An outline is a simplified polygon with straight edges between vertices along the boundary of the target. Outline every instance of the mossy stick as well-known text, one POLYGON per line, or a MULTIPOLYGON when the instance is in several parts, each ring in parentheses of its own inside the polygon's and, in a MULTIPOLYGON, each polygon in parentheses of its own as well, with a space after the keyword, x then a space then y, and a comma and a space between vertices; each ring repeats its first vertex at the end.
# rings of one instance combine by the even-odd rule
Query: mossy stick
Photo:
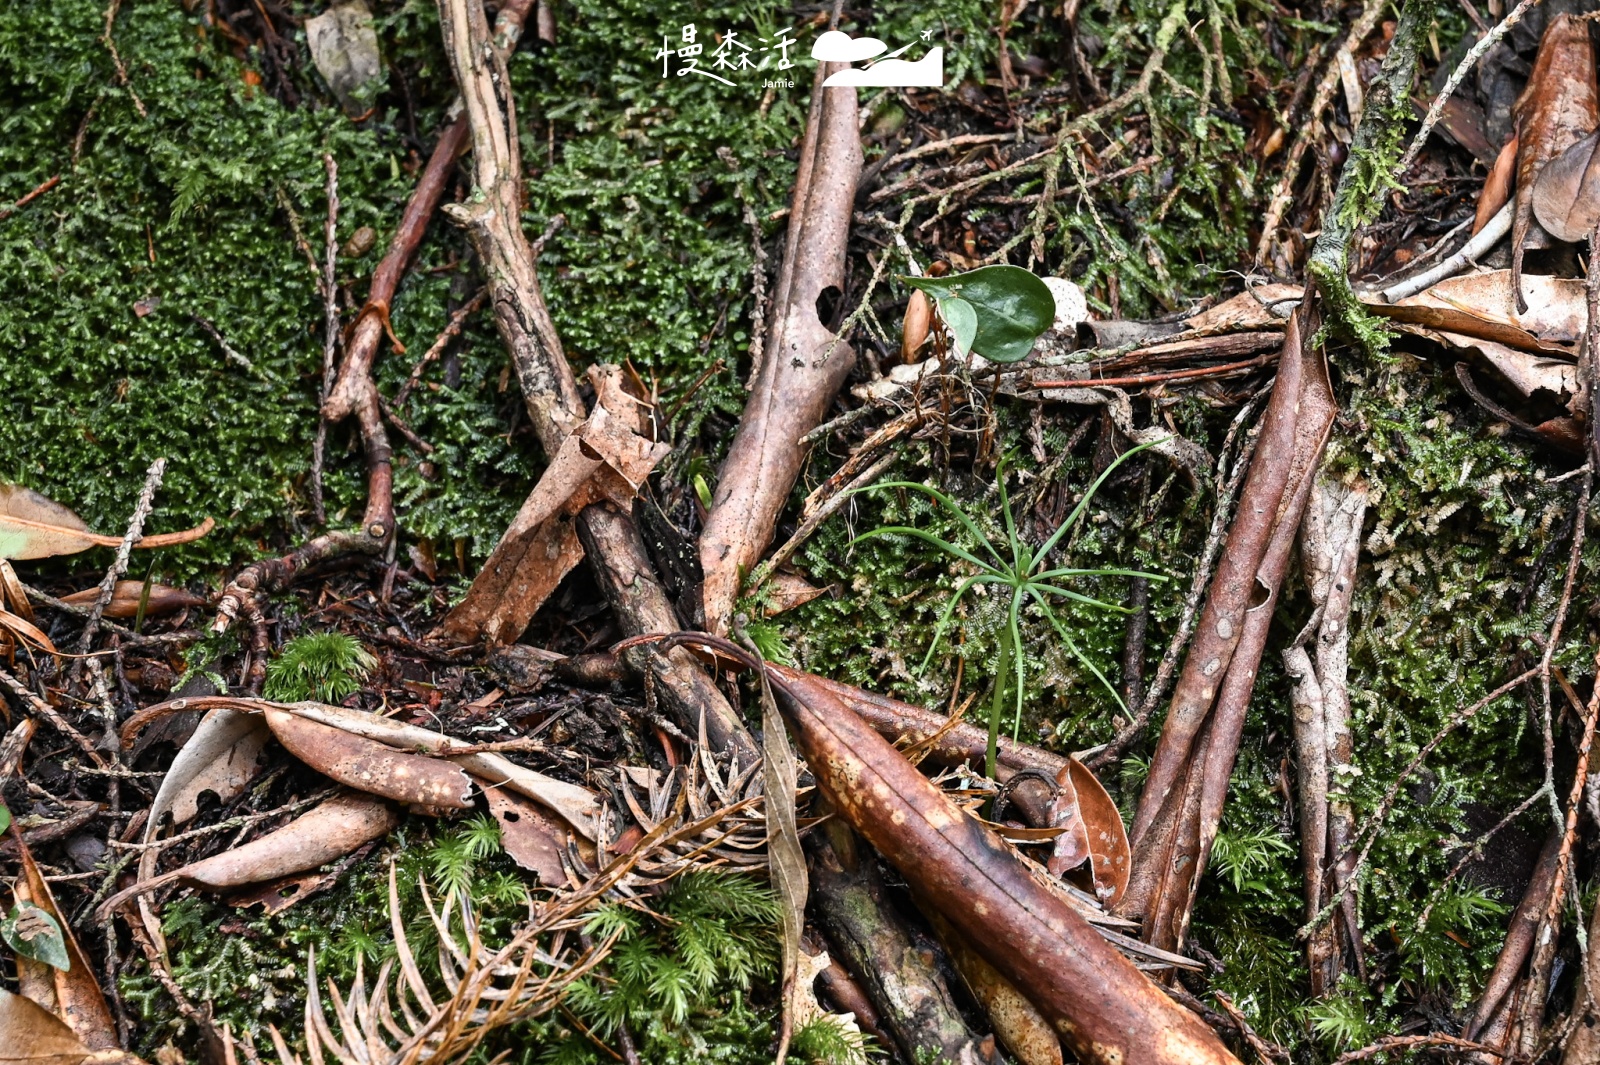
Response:
POLYGON ((1364 226, 1379 214, 1386 193, 1399 186, 1397 167, 1410 106, 1410 95, 1417 68, 1418 52, 1432 22, 1436 0, 1406 0, 1394 38, 1377 78, 1368 88, 1362 117, 1306 270, 1326 302, 1327 326, 1360 344, 1370 356, 1382 353, 1388 342, 1384 327, 1365 312, 1351 285, 1348 274, 1350 244, 1364 226))

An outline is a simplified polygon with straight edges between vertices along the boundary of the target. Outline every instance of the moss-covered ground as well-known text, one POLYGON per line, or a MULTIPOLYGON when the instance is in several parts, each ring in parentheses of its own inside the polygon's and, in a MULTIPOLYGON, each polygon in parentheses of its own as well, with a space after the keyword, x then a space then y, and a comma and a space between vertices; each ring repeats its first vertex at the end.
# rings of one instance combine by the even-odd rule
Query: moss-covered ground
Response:
MULTIPOLYGON (((171 459, 152 529, 219 520, 211 538, 159 557, 157 576, 199 584, 306 536, 323 310, 289 213, 316 242, 324 213, 322 152, 339 162, 342 239, 371 225, 377 249, 341 262, 340 280, 356 305, 452 95, 431 2, 375 3, 389 80, 372 116, 354 123, 329 102, 293 22, 320 5, 280 5, 296 62, 266 65, 258 36, 234 36, 178 3, 127 3, 113 28, 125 85, 104 42, 101 0, 0 7, 0 204, 14 201, 56 174, 61 183, 0 222, 0 482, 23 482, 75 508, 99 531, 119 531, 152 458, 171 459), (197 318, 207 320, 251 366, 231 360, 197 318)), ((742 404, 752 316, 750 207, 775 255, 808 88, 763 92, 755 78, 729 89, 695 78, 661 78, 654 50, 684 22, 761 34, 815 23, 816 5, 558 2, 559 42, 524 47, 511 62, 528 183, 527 230, 567 217, 540 261, 545 292, 572 362, 628 361, 676 413, 676 452, 658 492, 686 516, 693 476, 710 477, 742 404)), ((947 42, 950 88, 941 96, 866 95, 869 161, 917 122, 944 134, 996 125, 1051 136, 1094 77, 1107 98, 1135 85, 1165 21, 1179 27, 1148 97, 1085 132, 1082 144, 936 221, 937 201, 922 204, 904 234, 919 263, 953 249, 981 259, 1023 234, 1007 254, 1042 271, 1078 278, 1100 314, 1153 315, 1225 289, 1245 260, 1279 160, 1261 147, 1310 53, 1344 34, 1340 10, 1261 3, 1101 0, 1082 5, 1078 40, 1088 73, 1075 70, 1054 7, 1030 5, 1009 37, 1014 61, 1043 56, 1051 68, 1007 100, 983 87, 999 74, 995 5, 966 0, 929 4, 877 2, 858 24, 891 41, 932 30, 947 42), (1069 188, 1090 155, 1097 172, 1129 171, 1086 194, 1069 188)), ((1471 1002, 1493 957, 1549 810, 1539 802, 1452 885, 1441 886, 1460 849, 1543 782, 1537 696, 1518 690, 1482 709, 1408 784, 1378 839, 1360 895, 1372 981, 1312 1003, 1295 934, 1302 916, 1287 691, 1277 655, 1310 613, 1303 590, 1290 585, 1263 666, 1194 938, 1217 964, 1209 979, 1300 1061, 1321 1061, 1418 1016, 1436 1020, 1471 1002)), ((1336 352, 1341 411, 1331 461, 1373 493, 1351 630, 1356 775, 1344 784, 1363 822, 1400 769, 1446 720, 1537 656, 1560 590, 1573 511, 1571 484, 1545 483, 1568 466, 1475 411, 1436 364, 1404 354, 1380 368, 1336 352)), ((779 619, 784 640, 804 666, 935 706, 991 683, 1000 615, 979 597, 962 609, 954 641, 920 674, 933 623, 957 578, 947 558, 910 539, 849 540, 880 523, 908 523, 958 540, 963 532, 919 496, 862 495, 798 554, 798 567, 833 593, 779 619)), ((236 1024, 298 1024, 305 950, 314 945, 337 977, 389 950, 382 859, 397 855, 406 874, 462 875, 491 913, 515 914, 521 891, 485 833, 413 823, 328 892, 278 918, 243 919, 199 898, 166 910, 178 982, 236 1024)), ((396 486, 404 543, 430 542, 450 582, 465 583, 543 464, 489 316, 478 313, 403 412, 433 454, 401 453, 396 486)), ((632 914, 628 1024, 654 1061, 762 1061, 773 1020, 767 902, 755 890, 706 905, 690 884, 656 924, 632 914), (695 922, 722 923, 694 945, 695 922)), ((1005 453, 1026 536, 1042 538, 1107 461, 1097 412, 999 401, 993 449, 929 439, 907 446, 896 474, 943 484, 978 513, 995 513, 994 456, 1005 453)), ((1217 500, 1158 461, 1140 459, 1103 487, 1068 551, 1075 564, 1129 566, 1172 575, 1151 590, 1147 675, 1171 632, 1217 500)), ((1035 616, 1025 618, 1029 700, 1023 738, 1072 751, 1109 740, 1123 711, 1035 616)), ((392 396, 416 357, 482 283, 465 239, 442 223, 433 226, 392 313, 408 353, 379 359, 379 389, 392 396)), ((608 1060, 582 1033, 621 1007, 593 993, 504 1043, 518 1061, 608 1060)), ((1152 412, 1215 454, 1239 399, 1202 392, 1152 412)), ((122 981, 146 1050, 193 1037, 147 974, 122 981)), ((360 449, 343 428, 332 434, 326 483, 334 525, 360 513, 360 449)), ((1123 616, 1070 610, 1064 619, 1077 645, 1120 684, 1123 616)), ((859 300, 879 255, 900 256, 887 224, 857 227, 850 297, 859 300)), ((889 353, 904 291, 878 289, 859 345, 889 353)), ((1141 783, 1141 746, 1106 781, 1127 808, 1141 783)), ((1590 641, 1580 616, 1556 660, 1582 675, 1590 641)), ((851 436, 817 449, 808 476, 813 483, 837 465, 851 436)), ((95 573, 105 560, 92 554, 44 574, 95 573)), ((1106 578, 1084 590, 1121 602, 1126 585, 1106 578)), ((1452 10, 1435 31, 1447 43, 1464 29, 1452 10)), ((1578 584, 1590 585, 1598 558, 1587 550, 1578 584)))

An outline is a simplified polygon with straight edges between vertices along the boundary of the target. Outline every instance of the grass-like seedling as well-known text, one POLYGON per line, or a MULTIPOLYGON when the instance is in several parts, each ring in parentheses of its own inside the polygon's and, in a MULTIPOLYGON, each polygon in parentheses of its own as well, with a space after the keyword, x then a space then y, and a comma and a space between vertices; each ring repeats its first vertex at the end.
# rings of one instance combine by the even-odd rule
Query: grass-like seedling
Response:
POLYGON ((1085 577, 1140 577, 1163 582, 1165 576, 1137 570, 1114 568, 1087 569, 1049 566, 1049 555, 1082 518, 1098 489, 1123 462, 1151 445, 1145 443, 1126 452, 1109 465, 1091 485, 1067 517, 1038 548, 1031 546, 1019 535, 1005 483, 1004 463, 996 473, 1006 540, 996 543, 986 536, 975 519, 947 494, 923 483, 904 481, 882 482, 858 490, 863 491, 898 488, 924 493, 946 510, 968 531, 977 548, 973 552, 925 531, 908 526, 881 526, 855 537, 850 546, 877 536, 907 536, 917 538, 975 568, 958 584, 946 603, 919 671, 926 671, 963 597, 977 585, 994 585, 1009 595, 1006 622, 1000 633, 1000 655, 990 709, 985 773, 994 778, 1000 724, 1007 701, 1014 702, 1013 739, 1018 735, 1024 698, 1025 656, 1022 651, 1021 626, 1024 609, 1030 602, 1046 618, 1074 657, 1099 680, 1125 710, 1122 698, 1097 665, 1082 651, 1061 621, 1053 603, 1062 601, 1124 614, 1129 609, 1075 591, 1066 584, 1085 577))

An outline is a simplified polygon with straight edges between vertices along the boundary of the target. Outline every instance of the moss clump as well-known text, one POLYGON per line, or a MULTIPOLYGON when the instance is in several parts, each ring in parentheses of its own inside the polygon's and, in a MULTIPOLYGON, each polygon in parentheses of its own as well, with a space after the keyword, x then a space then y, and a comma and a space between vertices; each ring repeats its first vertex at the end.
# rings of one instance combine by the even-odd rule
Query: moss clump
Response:
MULTIPOLYGON (((320 250, 325 150, 340 164, 341 238, 368 224, 381 235, 376 249, 339 269, 355 303, 393 228, 452 91, 432 3, 409 0, 377 20, 391 85, 368 120, 352 124, 323 94, 299 31, 291 37, 300 106, 289 108, 261 88, 255 52, 236 59, 228 39, 176 5, 126 7, 114 29, 143 117, 101 42, 104 4, 71 0, 61 5, 12 5, 0 15, 0 81, 11 88, 0 146, 0 203, 14 200, 57 173, 60 185, 0 223, 0 373, 9 385, 0 415, 0 479, 25 483, 74 507, 95 527, 121 528, 152 458, 171 458, 153 528, 182 527, 211 514, 220 528, 203 542, 162 556, 176 575, 236 563, 305 534, 307 485, 321 363, 321 300, 279 198, 281 191, 320 250), (234 364, 193 316, 209 320, 253 369, 234 364)), ((569 217, 542 264, 547 296, 573 362, 631 362, 670 399, 719 358, 726 366, 687 410, 687 426, 718 408, 730 417, 743 404, 737 364, 748 343, 750 243, 739 194, 764 218, 787 196, 807 85, 763 101, 758 79, 733 90, 696 78, 663 80, 650 56, 667 28, 649 5, 584 2, 561 7, 570 27, 558 49, 520 51, 511 62, 529 179, 528 230, 538 232, 557 211, 569 217), (728 146, 733 169, 716 155, 728 146)), ((436 368, 403 414, 434 452, 422 457, 400 447, 395 489, 405 533, 487 550, 518 506, 540 461, 488 314, 470 319, 444 385, 436 368)), ((435 224, 392 309, 397 335, 419 353, 478 285, 465 238, 435 224)), ((350 428, 331 436, 327 480, 330 522, 350 522, 359 514, 363 469, 350 428)), ((719 4, 683 13, 710 28, 789 25, 780 7, 719 4)), ((378 362, 379 389, 393 396, 412 359, 386 354, 378 362)))
POLYGON ((360 682, 376 665, 376 658, 353 637, 341 632, 300 635, 286 644, 275 659, 268 664, 263 694, 265 698, 286 702, 314 699, 325 703, 339 703, 360 689, 360 682))

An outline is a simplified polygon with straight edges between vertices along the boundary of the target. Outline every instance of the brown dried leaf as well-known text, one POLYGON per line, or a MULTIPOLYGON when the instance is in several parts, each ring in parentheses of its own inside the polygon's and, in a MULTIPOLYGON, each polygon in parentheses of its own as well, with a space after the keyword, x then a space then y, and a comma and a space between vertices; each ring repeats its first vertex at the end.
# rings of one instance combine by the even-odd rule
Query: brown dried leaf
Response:
POLYGON ((1186 330, 1201 334, 1216 334, 1284 327, 1289 312, 1302 294, 1302 286, 1280 283, 1270 283, 1255 286, 1209 309, 1185 319, 1182 324, 1186 330))
MULTIPOLYGON (((145 611, 147 617, 163 616, 187 608, 204 606, 206 602, 204 598, 180 589, 152 582, 145 611)), ((136 580, 120 580, 115 583, 112 597, 104 611, 104 617, 130 619, 138 615, 139 604, 143 595, 144 583, 136 580)), ((97 600, 101 590, 97 587, 79 591, 63 597, 62 601, 75 605, 92 606, 97 600)))
POLYGON ((1586 239, 1600 218, 1600 130, 1579 140, 1547 163, 1539 175, 1532 196, 1532 209, 1539 223, 1554 236, 1564 241, 1577 242, 1586 239))
POLYGON ((1077 797, 1079 814, 1086 829, 1095 894, 1108 909, 1121 899, 1128 885, 1131 869, 1131 848, 1120 811, 1097 777, 1077 759, 1069 759, 1068 770, 1077 797))
MULTIPOLYGON (((471 751, 472 744, 443 734, 364 711, 314 702, 283 704, 257 699, 212 696, 177 699, 145 709, 124 724, 122 741, 125 747, 134 743, 145 726, 173 712, 196 709, 244 712, 253 716, 274 708, 388 746, 436 755, 497 786, 505 786, 544 805, 590 841, 596 837, 595 821, 602 808, 594 791, 562 781, 517 764, 493 751, 471 751)), ((176 761, 170 775, 179 769, 176 761)))
POLYGON ((277 830, 234 849, 185 866, 167 876, 215 889, 232 888, 287 876, 320 867, 391 831, 399 823, 399 816, 389 804, 358 794, 337 795, 277 830))
POLYGON ((1519 310, 1517 289, 1510 270, 1490 270, 1451 278, 1394 304, 1370 303, 1367 309, 1394 319, 1404 331, 1426 335, 1431 332, 1448 331, 1502 344, 1517 350, 1570 356, 1588 328, 1585 281, 1532 274, 1522 279, 1521 291, 1527 298, 1519 310))
POLYGON ((100 542, 78 515, 31 489, 16 485, 0 485, 0 558, 24 560, 79 553, 100 542))
POLYGON ((51 654, 56 654, 57 650, 49 637, 30 622, 17 615, 0 608, 0 629, 8 631, 19 639, 51 654))
POLYGON ((390 832, 399 822, 399 816, 388 803, 359 794, 346 793, 330 799, 273 832, 235 848, 131 886, 108 899, 98 912, 109 914, 130 897, 172 881, 181 881, 214 890, 225 890, 279 879, 323 866, 390 832))
POLYGON ((1535 223, 1533 201, 1536 184, 1545 165, 1600 124, 1600 91, 1596 84, 1596 69, 1588 22, 1565 13, 1549 19, 1527 87, 1517 102, 1514 113, 1518 143, 1517 186, 1514 202, 1511 277, 1519 311, 1527 308, 1520 286, 1524 251, 1535 223))
POLYGON ((1053 875, 1060 876, 1090 860, 1089 836, 1079 809, 1078 797, 1073 782, 1070 767, 1065 767, 1055 776, 1057 791, 1048 808, 1048 824, 1064 830, 1055 840, 1046 863, 1047 870, 1053 875))
POLYGON ((316 892, 329 886, 337 879, 338 865, 332 871, 314 870, 263 884, 251 886, 240 892, 231 895, 225 900, 229 905, 239 910, 259 906, 264 915, 275 915, 285 911, 316 892))
POLYGON ((29 623, 34 620, 32 608, 23 585, 9 561, 0 557, 0 608, 6 608, 29 623))
POLYGON ((607 501, 630 512, 639 487, 671 447, 647 438, 641 403, 628 393, 622 371, 617 366, 599 365, 590 368, 589 377, 596 390, 596 403, 588 418, 569 433, 461 602, 452 609, 436 631, 439 638, 465 643, 484 638, 493 644, 514 641, 562 579, 584 556, 572 518, 592 503, 607 501))
POLYGON ((1510 199, 1516 166, 1518 140, 1514 132, 1497 156, 1481 190, 1475 211, 1474 221, 1471 232, 1474 236, 1491 220, 1510 199))
POLYGON ((571 836, 570 832, 551 818, 535 803, 502 787, 492 786, 480 781, 480 785, 488 802, 491 814, 499 824, 502 844, 507 854, 521 867, 535 873, 541 886, 558 887, 567 883, 568 878, 561 857, 571 836))
POLYGON ((21 836, 13 832, 18 845, 22 873, 13 887, 18 903, 28 903, 51 916, 60 928, 69 965, 66 970, 20 955, 16 957, 19 990, 27 997, 57 1015, 84 1045, 93 1050, 116 1050, 120 1047, 113 1018, 94 975, 94 969, 83 952, 21 836))
POLYGON ((140 1058, 117 1049, 89 1050, 65 1023, 25 997, 0 988, 0 1065, 144 1065, 140 1058))
MULTIPOLYGON (((75 554, 96 546, 118 547, 122 538, 93 533, 79 517, 67 508, 30 489, 16 485, 0 484, 0 559, 26 560, 75 554)), ((214 526, 214 521, 208 517, 201 525, 183 532, 145 536, 135 546, 143 548, 154 548, 190 542, 206 535, 214 526)))
POLYGON ((263 715, 274 736, 292 754, 317 771, 348 787, 406 804, 430 808, 466 809, 472 805, 471 783, 465 771, 439 758, 399 751, 378 742, 280 710, 268 709, 263 715))
POLYGON ((764 586, 767 595, 763 602, 763 613, 769 618, 797 608, 825 594, 828 588, 814 586, 797 574, 778 572, 769 577, 764 586))

